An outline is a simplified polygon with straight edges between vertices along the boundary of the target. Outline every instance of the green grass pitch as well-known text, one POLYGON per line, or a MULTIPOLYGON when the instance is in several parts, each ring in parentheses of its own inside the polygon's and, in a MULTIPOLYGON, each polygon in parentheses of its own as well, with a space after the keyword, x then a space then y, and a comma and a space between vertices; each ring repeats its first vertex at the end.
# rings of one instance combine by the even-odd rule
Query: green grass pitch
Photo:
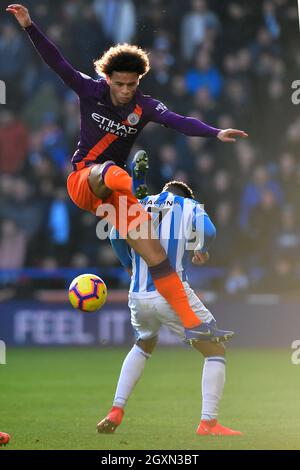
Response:
POLYGON ((125 349, 35 349, 8 349, 6 365, 0 366, 0 430, 11 434, 12 438, 10 444, 0 452, 16 449, 108 449, 112 450, 161 449, 199 450, 206 449, 300 449, 300 365, 291 365, 291 350, 232 350, 227 353, 227 379, 219 417, 222 424, 241 430, 246 434, 242 437, 200 437, 195 434, 201 407, 200 385, 201 381, 202 357, 195 350, 183 349, 158 349, 147 363, 143 376, 129 401, 123 423, 114 435, 97 435, 96 424, 110 408, 121 364, 126 353, 125 349))

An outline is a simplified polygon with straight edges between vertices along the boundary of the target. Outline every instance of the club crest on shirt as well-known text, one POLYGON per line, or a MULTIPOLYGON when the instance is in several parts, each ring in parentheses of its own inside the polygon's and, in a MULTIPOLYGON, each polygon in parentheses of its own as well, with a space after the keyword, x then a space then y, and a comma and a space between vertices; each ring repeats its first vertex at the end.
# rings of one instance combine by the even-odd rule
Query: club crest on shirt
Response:
POLYGON ((140 116, 136 113, 132 113, 128 115, 127 120, 130 125, 135 125, 139 122, 140 118, 140 116))

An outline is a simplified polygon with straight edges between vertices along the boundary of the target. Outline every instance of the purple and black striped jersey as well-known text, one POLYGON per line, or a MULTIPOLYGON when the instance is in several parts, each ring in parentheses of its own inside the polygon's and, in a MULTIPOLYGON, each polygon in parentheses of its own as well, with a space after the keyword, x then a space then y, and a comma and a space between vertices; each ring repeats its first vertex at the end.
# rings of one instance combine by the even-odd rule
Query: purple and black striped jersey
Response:
POLYGON ((85 166, 110 160, 121 166, 124 166, 135 140, 147 123, 151 121, 175 129, 184 134, 192 136, 215 137, 220 130, 210 126, 196 119, 179 115, 169 110, 164 104, 148 95, 144 95, 138 88, 132 101, 127 105, 118 107, 112 104, 109 86, 104 78, 96 80, 74 69, 71 64, 67 62, 55 45, 32 23, 29 27, 25 28, 32 42, 43 59, 79 97, 81 118, 80 140, 72 159, 74 169, 79 169, 85 166))

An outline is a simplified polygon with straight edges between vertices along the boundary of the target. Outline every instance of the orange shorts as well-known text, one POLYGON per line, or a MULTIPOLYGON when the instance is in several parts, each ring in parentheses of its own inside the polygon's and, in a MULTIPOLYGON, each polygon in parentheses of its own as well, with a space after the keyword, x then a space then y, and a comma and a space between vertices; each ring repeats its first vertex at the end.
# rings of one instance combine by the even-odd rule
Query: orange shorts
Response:
POLYGON ((88 177, 92 167, 84 167, 84 168, 74 171, 68 176, 67 183, 68 194, 75 205, 82 209, 90 212, 101 217, 105 217, 107 221, 114 225, 121 235, 126 239, 128 231, 133 230, 147 220, 151 219, 150 214, 146 212, 142 206, 131 192, 121 192, 115 191, 104 201, 96 196, 92 191, 88 182, 88 177), (110 210, 109 205, 113 206, 114 210, 110 210))

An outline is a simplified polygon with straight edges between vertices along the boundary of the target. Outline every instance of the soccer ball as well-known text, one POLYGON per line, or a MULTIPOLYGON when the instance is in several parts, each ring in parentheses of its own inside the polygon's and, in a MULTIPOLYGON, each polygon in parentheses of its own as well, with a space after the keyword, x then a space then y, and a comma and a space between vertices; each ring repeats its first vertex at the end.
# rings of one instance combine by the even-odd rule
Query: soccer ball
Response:
POLYGON ((69 299, 73 307, 80 310, 84 312, 93 312, 100 309, 105 303, 107 298, 107 288, 103 280, 99 277, 93 274, 82 274, 74 279, 70 285, 69 290, 69 299))

